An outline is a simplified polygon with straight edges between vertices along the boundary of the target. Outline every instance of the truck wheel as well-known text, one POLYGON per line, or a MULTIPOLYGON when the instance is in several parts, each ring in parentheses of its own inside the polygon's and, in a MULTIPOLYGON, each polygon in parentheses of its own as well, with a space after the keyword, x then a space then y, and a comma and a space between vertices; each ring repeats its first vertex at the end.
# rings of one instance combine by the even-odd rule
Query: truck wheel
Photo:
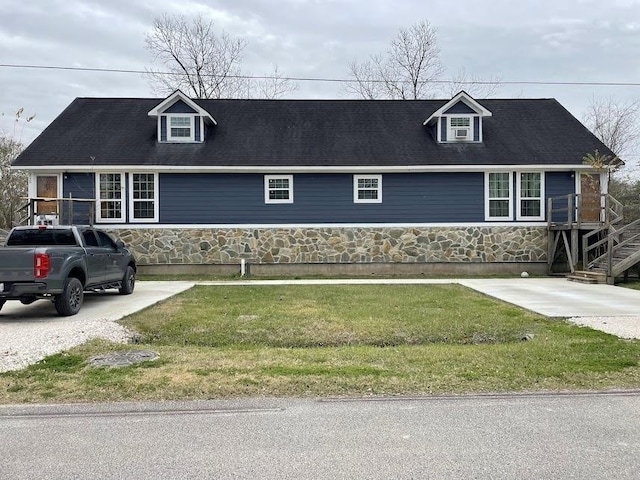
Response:
POLYGON ((128 266, 122 281, 122 284, 118 292, 123 295, 127 295, 131 294, 134 290, 135 284, 135 270, 130 266, 128 266))
POLYGON ((72 277, 66 279, 63 291, 61 294, 55 297, 55 308, 59 315, 64 316, 68 316, 75 315, 81 308, 83 301, 83 286, 79 279, 72 277))

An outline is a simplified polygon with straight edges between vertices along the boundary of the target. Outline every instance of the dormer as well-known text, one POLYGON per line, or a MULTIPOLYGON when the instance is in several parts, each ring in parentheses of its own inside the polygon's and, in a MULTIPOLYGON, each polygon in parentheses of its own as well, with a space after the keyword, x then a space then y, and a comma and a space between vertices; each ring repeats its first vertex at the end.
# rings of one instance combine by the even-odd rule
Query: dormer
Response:
POLYGON ((157 117, 157 138, 160 143, 200 143, 205 141, 205 124, 215 125, 218 124, 210 114, 182 92, 177 90, 154 108, 148 112, 149 117, 157 117))
POLYGON ((483 140, 483 118, 492 116, 492 113, 481 105, 464 91, 461 91, 439 109, 434 112, 423 124, 435 127, 435 132, 438 143, 481 143, 483 140))

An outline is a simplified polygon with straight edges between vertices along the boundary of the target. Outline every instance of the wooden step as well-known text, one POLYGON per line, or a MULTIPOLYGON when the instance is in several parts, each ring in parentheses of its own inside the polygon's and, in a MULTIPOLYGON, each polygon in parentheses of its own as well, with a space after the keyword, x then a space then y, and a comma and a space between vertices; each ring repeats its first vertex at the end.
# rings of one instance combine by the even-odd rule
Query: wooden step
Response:
POLYGON ((576 271, 571 274, 567 276, 567 280, 580 283, 595 284, 603 284, 607 282, 606 273, 593 271, 576 271))

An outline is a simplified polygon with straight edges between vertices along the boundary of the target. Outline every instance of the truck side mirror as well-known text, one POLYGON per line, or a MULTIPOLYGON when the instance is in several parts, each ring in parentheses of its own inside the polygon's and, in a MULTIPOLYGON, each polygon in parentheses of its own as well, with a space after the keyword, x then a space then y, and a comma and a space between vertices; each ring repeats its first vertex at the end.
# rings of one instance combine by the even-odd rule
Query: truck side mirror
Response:
POLYGON ((121 240, 117 240, 116 242, 116 246, 118 250, 121 250, 125 248, 125 245, 123 241, 121 240))

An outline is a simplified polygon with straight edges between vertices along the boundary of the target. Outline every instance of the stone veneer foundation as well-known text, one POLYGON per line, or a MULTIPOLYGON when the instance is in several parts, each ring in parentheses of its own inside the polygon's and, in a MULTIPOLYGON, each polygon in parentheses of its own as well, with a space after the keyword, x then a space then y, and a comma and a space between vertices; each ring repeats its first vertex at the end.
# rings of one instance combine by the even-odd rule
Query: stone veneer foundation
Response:
POLYGON ((352 227, 215 228, 153 228, 119 229, 111 231, 132 248, 140 265, 183 264, 239 264, 242 258, 253 264, 304 264, 311 263, 334 264, 359 263, 456 263, 547 262, 547 231, 545 227, 483 227, 384 227, 374 228, 352 227))

